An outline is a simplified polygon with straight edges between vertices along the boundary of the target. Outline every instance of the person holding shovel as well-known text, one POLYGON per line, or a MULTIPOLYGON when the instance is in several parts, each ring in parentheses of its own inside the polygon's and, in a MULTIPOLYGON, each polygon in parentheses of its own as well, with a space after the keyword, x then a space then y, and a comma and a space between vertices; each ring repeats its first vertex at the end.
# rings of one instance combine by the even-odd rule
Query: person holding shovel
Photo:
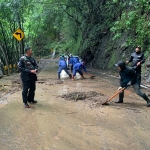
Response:
MULTIPOLYGON (((119 71, 120 77, 120 87, 117 89, 120 90, 123 88, 126 88, 131 85, 132 85, 136 94, 140 96, 147 102, 147 106, 150 107, 150 101, 147 95, 146 94, 141 92, 140 89, 137 77, 135 70, 131 68, 126 66, 125 62, 121 61, 119 61, 116 65, 115 63, 116 68, 117 66, 119 71)), ((124 89, 119 95, 119 101, 115 102, 118 103, 123 103, 124 93, 124 89)))
POLYGON ((129 60, 125 62, 128 64, 131 62, 132 62, 132 68, 136 71, 137 81, 140 87, 141 81, 141 65, 145 62, 145 58, 143 53, 141 51, 141 47, 139 46, 137 46, 134 53, 132 53, 129 60))
POLYGON ((73 67, 73 71, 72 80, 74 80, 74 76, 75 77, 77 72, 81 75, 82 79, 85 79, 84 74, 83 76, 82 68, 86 74, 87 73, 86 68, 84 62, 80 62, 82 63, 76 63, 73 67))

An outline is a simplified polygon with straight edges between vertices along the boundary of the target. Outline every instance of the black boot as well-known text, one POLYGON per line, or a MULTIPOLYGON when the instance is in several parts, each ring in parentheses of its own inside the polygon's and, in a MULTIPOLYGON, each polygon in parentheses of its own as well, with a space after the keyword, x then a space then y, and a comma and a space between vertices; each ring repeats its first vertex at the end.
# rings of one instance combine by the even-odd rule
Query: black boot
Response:
POLYGON ((73 75, 69 74, 70 79, 73 77, 71 76, 73 75))
POLYGON ((148 100, 147 103, 147 107, 150 107, 150 100, 148 100))
POLYGON ((60 75, 58 75, 58 80, 60 80, 60 75))
POLYGON ((37 101, 35 100, 31 101, 27 101, 30 103, 37 103, 37 101))
POLYGON ((123 103, 123 99, 119 99, 119 100, 114 103, 123 103))
POLYGON ((123 103, 124 93, 124 91, 122 91, 119 95, 119 100, 116 102, 114 103, 123 103))
POLYGON ((144 92, 142 97, 147 103, 147 107, 150 107, 150 101, 148 97, 144 92))
POLYGON ((29 108, 29 107, 28 103, 26 103, 24 104, 25 108, 29 108))

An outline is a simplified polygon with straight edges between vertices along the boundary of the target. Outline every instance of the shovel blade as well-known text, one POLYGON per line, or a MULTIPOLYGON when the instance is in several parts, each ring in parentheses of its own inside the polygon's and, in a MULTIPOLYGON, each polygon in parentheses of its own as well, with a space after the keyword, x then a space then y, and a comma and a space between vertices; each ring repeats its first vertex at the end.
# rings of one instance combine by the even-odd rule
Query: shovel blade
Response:
POLYGON ((107 101, 103 103, 101 104, 103 105, 110 105, 107 101))
POLYGON ((92 79, 96 77, 94 75, 89 78, 92 79))
POLYGON ((104 103, 101 104, 104 105, 111 105, 107 102, 109 102, 108 98, 104 103))

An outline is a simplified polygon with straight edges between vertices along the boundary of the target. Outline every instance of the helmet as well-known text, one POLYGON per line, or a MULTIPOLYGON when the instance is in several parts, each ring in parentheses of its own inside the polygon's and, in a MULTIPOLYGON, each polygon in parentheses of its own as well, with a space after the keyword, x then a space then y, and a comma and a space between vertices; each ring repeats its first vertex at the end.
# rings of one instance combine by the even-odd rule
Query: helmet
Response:
POLYGON ((60 54, 60 57, 64 57, 64 54, 60 54))
POLYGON ((69 54, 70 57, 72 57, 72 54, 69 54))
POLYGON ((65 58, 62 56, 60 56, 60 60, 64 60, 65 58))

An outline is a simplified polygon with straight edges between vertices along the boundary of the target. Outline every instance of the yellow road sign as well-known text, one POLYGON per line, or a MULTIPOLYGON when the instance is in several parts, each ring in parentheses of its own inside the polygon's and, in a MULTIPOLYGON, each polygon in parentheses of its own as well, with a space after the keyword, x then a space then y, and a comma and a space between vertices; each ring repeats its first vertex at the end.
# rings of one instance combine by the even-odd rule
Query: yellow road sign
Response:
POLYGON ((13 35, 18 41, 21 41, 24 37, 24 33, 21 29, 17 29, 13 35))

